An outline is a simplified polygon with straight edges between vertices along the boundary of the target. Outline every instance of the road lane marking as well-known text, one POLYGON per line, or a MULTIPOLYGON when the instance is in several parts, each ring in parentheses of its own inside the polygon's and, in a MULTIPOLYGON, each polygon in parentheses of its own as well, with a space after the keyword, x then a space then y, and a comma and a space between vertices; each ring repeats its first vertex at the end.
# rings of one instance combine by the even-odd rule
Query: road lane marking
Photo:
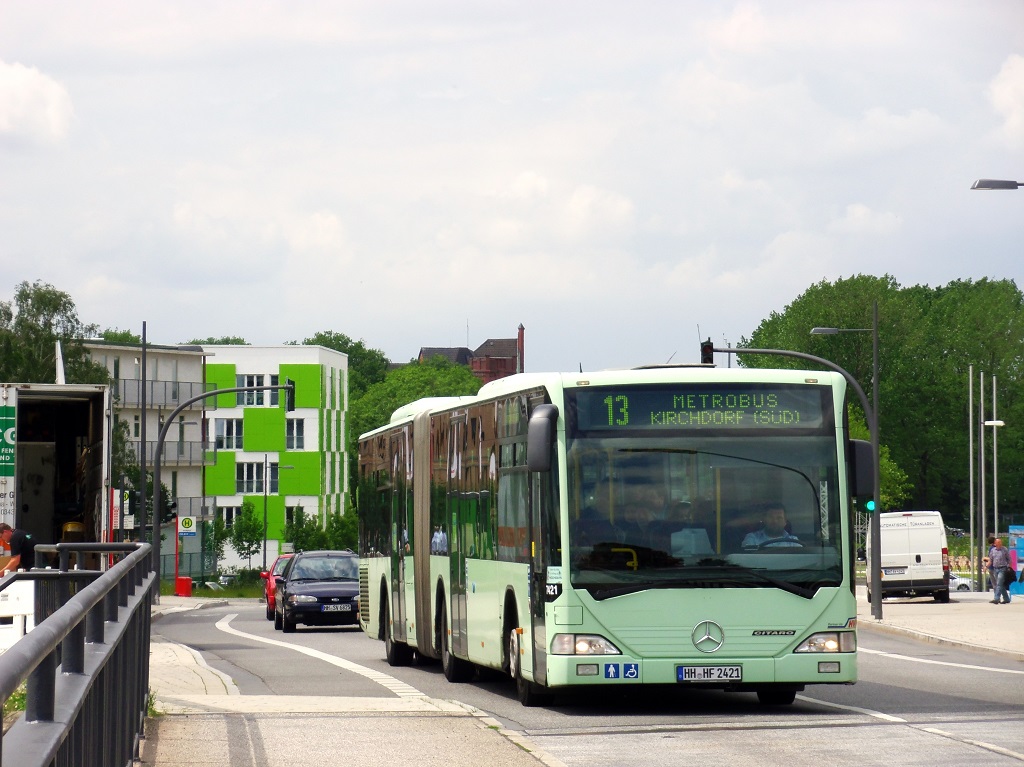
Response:
POLYGON ((291 643, 250 634, 236 629, 229 624, 238 614, 228 614, 214 625, 217 629, 232 635, 298 652, 360 675, 381 685, 399 697, 427 697, 424 693, 408 684, 389 675, 352 662, 343 658, 310 648, 297 645, 291 643))
POLYGON ((1002 747, 989 743, 962 737, 956 735, 939 729, 921 727, 920 729, 926 732, 950 739, 964 744, 971 745, 1022 761, 1024 761, 1024 754, 1002 747))
POLYGON ((907 723, 907 720, 896 716, 873 710, 849 705, 835 703, 809 697, 802 695, 797 695, 798 699, 804 701, 824 706, 858 713, 882 720, 897 723, 907 723))
POLYGON ((899 660, 950 667, 968 670, 974 670, 985 671, 1015 675, 1024 675, 1024 671, 1020 670, 998 668, 978 665, 966 664, 930 659, 920 658, 882 651, 868 649, 860 647, 857 652, 882 656, 899 660))

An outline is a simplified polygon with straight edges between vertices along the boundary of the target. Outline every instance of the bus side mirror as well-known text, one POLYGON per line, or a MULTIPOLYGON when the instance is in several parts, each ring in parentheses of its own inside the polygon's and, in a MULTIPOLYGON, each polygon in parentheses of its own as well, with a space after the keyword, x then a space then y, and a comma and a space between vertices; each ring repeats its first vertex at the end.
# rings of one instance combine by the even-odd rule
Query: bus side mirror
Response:
POLYGON ((872 446, 870 442, 863 440, 850 440, 851 451, 849 468, 854 473, 851 484, 851 495, 856 498, 865 497, 873 497, 874 489, 874 466, 872 446))
POLYGON ((550 404, 543 404, 536 407, 530 417, 528 427, 527 460, 528 470, 532 472, 550 472, 552 467, 551 462, 555 438, 558 415, 558 408, 550 404))

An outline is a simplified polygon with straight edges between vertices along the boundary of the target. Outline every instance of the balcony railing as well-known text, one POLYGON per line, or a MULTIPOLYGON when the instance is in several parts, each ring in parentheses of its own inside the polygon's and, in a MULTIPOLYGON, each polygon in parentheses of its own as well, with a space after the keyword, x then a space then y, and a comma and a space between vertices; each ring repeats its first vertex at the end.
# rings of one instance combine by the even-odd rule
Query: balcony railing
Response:
POLYGON ((209 517, 212 512, 212 503, 214 499, 210 497, 189 497, 177 496, 175 500, 177 503, 176 512, 179 517, 183 517, 188 516, 200 518, 209 517))
MULTIPOLYGON (((216 462, 214 457, 207 460, 206 453, 214 451, 214 444, 208 441, 164 441, 161 455, 162 465, 175 467, 212 465, 216 462)), ((157 441, 146 441, 146 462, 148 466, 153 466, 157 441)))
MULTIPOLYGON (((213 384, 204 384, 200 382, 182 382, 159 380, 146 380, 146 408, 176 407, 186 401, 207 391, 211 391, 216 388, 213 384)), ((121 408, 141 408, 142 381, 138 379, 129 379, 121 378, 113 382, 113 393, 121 408)), ((188 410, 216 409, 216 397, 210 397, 198 401, 189 406, 188 410)))

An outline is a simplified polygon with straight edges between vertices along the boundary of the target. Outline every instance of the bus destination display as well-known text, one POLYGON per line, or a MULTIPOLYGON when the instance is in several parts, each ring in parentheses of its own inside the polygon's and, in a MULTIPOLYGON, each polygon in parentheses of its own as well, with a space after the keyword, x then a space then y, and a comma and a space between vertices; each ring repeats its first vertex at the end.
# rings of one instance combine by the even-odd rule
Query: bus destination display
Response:
POLYGON ((805 386, 693 386, 677 385, 669 387, 606 387, 576 390, 575 395, 577 406, 577 427, 580 431, 618 429, 786 429, 817 430, 831 420, 831 400, 826 398, 830 391, 827 387, 805 386))

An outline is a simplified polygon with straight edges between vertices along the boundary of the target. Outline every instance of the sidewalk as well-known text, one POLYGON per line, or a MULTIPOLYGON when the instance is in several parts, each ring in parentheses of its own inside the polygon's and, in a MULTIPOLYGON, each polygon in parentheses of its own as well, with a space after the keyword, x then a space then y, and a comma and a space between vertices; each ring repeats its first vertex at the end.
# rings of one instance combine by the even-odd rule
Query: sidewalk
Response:
POLYGON ((882 601, 882 621, 873 619, 864 586, 858 586, 858 627, 863 631, 882 631, 907 635, 936 643, 960 646, 976 650, 997 653, 1024 662, 1024 595, 1016 595, 1008 606, 991 604, 992 592, 952 592, 948 604, 936 602, 930 598, 908 599, 887 599, 882 601))
MULTIPOLYGON (((150 684, 156 696, 156 709, 167 715, 147 720, 147 736, 141 747, 141 764, 156 767, 248 767, 304 764, 332 764, 341 761, 356 764, 411 763, 427 767, 476 767, 484 763, 512 767, 565 767, 562 762, 544 753, 518 733, 505 730, 499 722, 466 705, 416 694, 413 690, 389 697, 242 696, 229 677, 208 666, 199 653, 181 645, 155 640, 151 643, 150 684)), ((154 619, 168 612, 224 605, 227 601, 163 596, 153 611, 154 619)))
MULTIPOLYGON (((290 765, 299 758, 306 763, 334 763, 341 754, 348 762, 375 764, 400 760, 430 767, 475 767, 481 764, 499 764, 510 767, 565 766, 482 712, 455 702, 407 693, 389 697, 242 696, 229 677, 207 666, 201 655, 181 645, 154 640, 151 646, 150 683, 155 693, 157 710, 169 715, 147 721, 147 737, 142 746, 142 764, 154 767, 250 767, 261 765, 290 765)), ((861 632, 881 631, 998 654, 1024 661, 1024 597, 1018 597, 1009 605, 991 605, 991 592, 955 592, 947 605, 928 599, 883 600, 881 622, 874 619, 863 587, 858 587, 858 622, 861 632)), ((224 605, 227 601, 164 596, 153 610, 155 619, 162 613, 224 605)))

